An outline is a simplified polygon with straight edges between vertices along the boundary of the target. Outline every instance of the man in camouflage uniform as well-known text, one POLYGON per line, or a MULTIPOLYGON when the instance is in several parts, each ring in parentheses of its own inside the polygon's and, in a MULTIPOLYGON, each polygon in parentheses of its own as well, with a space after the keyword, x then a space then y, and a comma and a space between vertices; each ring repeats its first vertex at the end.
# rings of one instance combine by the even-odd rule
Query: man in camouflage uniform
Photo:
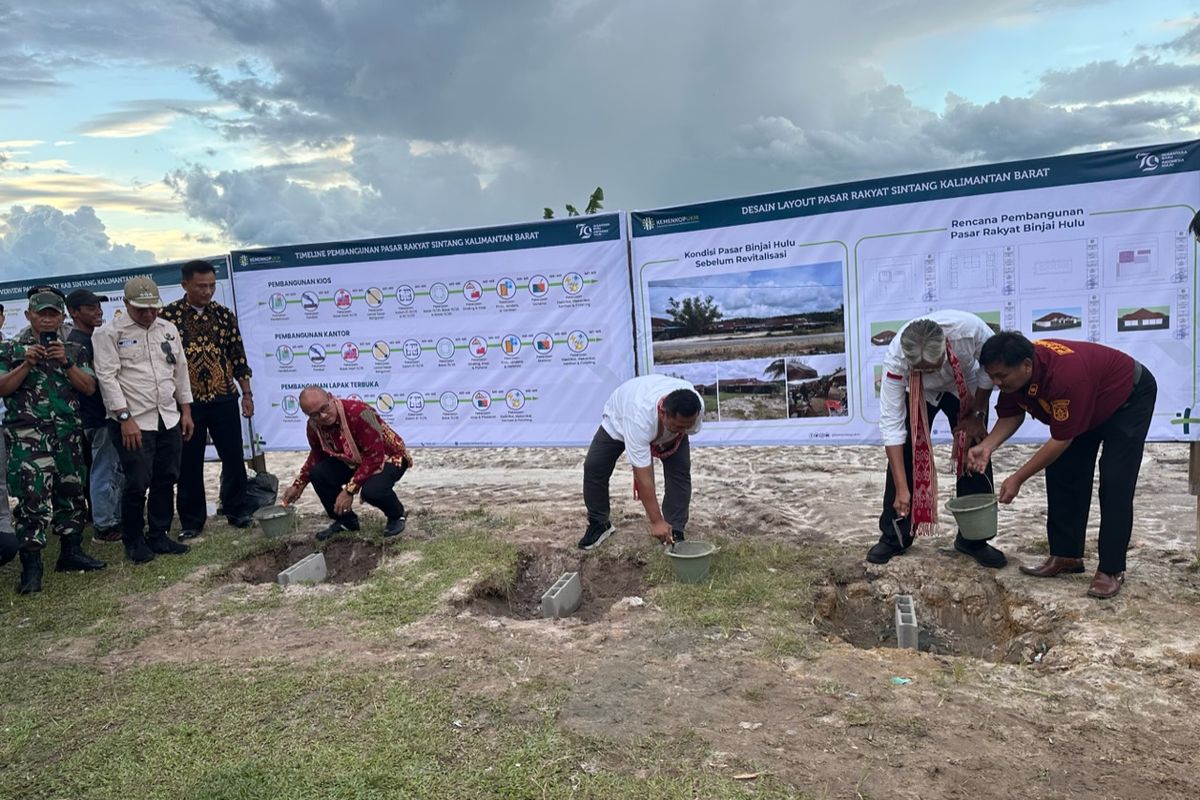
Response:
MULTIPOLYGON (((0 478, 0 567, 14 558, 18 550, 18 543, 12 528, 12 520, 9 500, 5 481, 0 478)), ((7 471, 7 449, 4 442, 2 420, 0 418, 0 470, 7 471)), ((0 328, 4 326, 5 318, 4 305, 0 304, 0 328)), ((4 334, 0 330, 0 343, 5 339, 4 334)), ((0 400, 0 414, 3 409, 3 404, 0 400)))
POLYGON ((85 554, 80 543, 87 515, 83 491, 83 436, 76 392, 89 395, 96 391, 96 381, 79 346, 58 338, 66 307, 60 295, 40 291, 30 298, 26 316, 31 326, 14 340, 0 342, 0 394, 6 405, 4 432, 9 452, 7 479, 9 492, 16 500, 14 526, 19 543, 22 572, 18 590, 22 595, 42 590, 42 552, 51 527, 62 539, 56 571, 99 570, 107 565, 85 554))

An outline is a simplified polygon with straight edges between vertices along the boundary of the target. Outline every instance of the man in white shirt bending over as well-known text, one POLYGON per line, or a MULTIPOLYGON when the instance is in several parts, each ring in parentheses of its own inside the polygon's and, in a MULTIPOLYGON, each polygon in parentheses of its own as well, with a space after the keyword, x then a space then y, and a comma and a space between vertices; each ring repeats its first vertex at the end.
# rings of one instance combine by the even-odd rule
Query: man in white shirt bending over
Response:
POLYGON ((689 435, 700 432, 703 414, 703 401, 690 382, 662 375, 648 375, 630 379, 616 389, 605 404, 601 423, 591 443, 584 464, 584 499, 588 515, 588 526, 578 545, 582 550, 594 549, 615 531, 610 521, 609 482, 617 460, 623 451, 633 468, 635 494, 643 503, 650 525, 650 534, 666 544, 683 539, 689 512, 691 489, 689 435), (655 456, 663 461, 665 490, 661 508, 657 499, 652 460, 655 456))

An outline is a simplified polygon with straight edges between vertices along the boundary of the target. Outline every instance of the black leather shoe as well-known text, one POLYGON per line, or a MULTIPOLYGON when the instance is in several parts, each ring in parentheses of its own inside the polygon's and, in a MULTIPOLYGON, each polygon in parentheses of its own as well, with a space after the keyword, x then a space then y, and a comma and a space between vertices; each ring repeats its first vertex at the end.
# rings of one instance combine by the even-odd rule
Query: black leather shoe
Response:
POLYGON ((893 540, 881 538, 868 552, 866 556, 866 560, 871 563, 878 564, 884 564, 890 561, 893 557, 903 554, 907 548, 897 545, 893 540))
POLYGON ((196 538, 202 534, 202 530, 190 529, 185 529, 180 532, 178 537, 180 541, 184 541, 196 538))
POLYGON ((315 537, 317 541, 325 541, 337 534, 350 529, 343 525, 340 521, 334 520, 331 524, 317 533, 315 537))
POLYGON ((228 518, 228 522, 233 528, 243 529, 251 527, 254 523, 253 517, 248 515, 233 517, 228 518))
POLYGON ((147 537, 146 542, 147 546, 156 554, 165 554, 180 555, 188 552, 190 548, 188 545, 180 543, 170 539, 165 533, 159 533, 147 537))
POLYGON ((404 532, 406 525, 406 516, 401 516, 393 520, 387 521, 383 531, 383 536, 388 537, 397 536, 404 532))
POLYGON ((982 566, 995 569, 1004 568, 1007 564, 1007 559, 1002 552, 988 544, 987 541, 969 540, 958 534, 955 539, 954 546, 955 550, 973 558, 982 566))
POLYGON ((135 537, 124 537, 123 541, 126 557, 131 562, 135 564, 147 563, 155 558, 155 553, 149 548, 143 535, 140 534, 135 537))

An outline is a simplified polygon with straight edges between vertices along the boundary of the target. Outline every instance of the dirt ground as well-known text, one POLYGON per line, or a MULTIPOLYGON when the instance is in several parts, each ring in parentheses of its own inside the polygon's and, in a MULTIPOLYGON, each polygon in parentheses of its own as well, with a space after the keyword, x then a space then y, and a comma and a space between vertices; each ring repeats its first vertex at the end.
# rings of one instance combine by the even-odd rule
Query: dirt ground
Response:
MULTIPOLYGON (((314 662, 335 653, 353 662, 389 664, 416 674, 453 665, 469 678, 474 691, 499 695, 515 686, 551 679, 570 683, 559 724, 572 731, 628 743, 645 736, 696 737, 712 770, 775 776, 812 797, 890 798, 1194 798, 1200 796, 1196 730, 1200 721, 1200 578, 1195 563, 1195 499, 1187 493, 1187 447, 1151 444, 1143 464, 1127 584, 1118 598, 1101 602, 1084 596, 1094 561, 1096 508, 1088 543, 1088 574, 1044 581, 1019 574, 1017 563, 1037 563, 1044 555, 1044 485, 1036 478, 1001 515, 999 545, 1011 559, 1008 568, 989 572, 950 550, 950 536, 923 541, 885 567, 865 564, 861 556, 875 539, 885 462, 880 448, 694 448, 691 539, 747 539, 831 551, 830 567, 817 579, 814 617, 794 620, 793 631, 817 643, 810 653, 772 656, 763 653, 775 631, 762 626, 704 631, 668 624, 645 579, 646 524, 622 463, 612 482, 616 533, 596 554, 582 555, 573 547, 584 526, 580 494, 582 449, 422 450, 398 489, 410 512, 409 535, 422 538, 421 511, 487 508, 512 523, 494 534, 516 542, 526 555, 525 578, 515 593, 500 593, 467 581, 446 593, 440 612, 396 630, 392 641, 356 635, 354 630, 314 627, 289 608, 288 597, 357 591, 354 582, 287 588, 284 602, 243 616, 217 612, 231 600, 249 603, 273 590, 251 577, 277 568, 276 562, 251 565, 227 584, 199 574, 138 603, 138 613, 156 621, 159 632, 123 651, 97 655, 86 640, 68 641, 49 657, 105 665, 205 661, 247 665, 264 656, 314 662), (535 598, 561 569, 583 569, 586 602, 577 616, 561 620, 538 619, 535 598), (891 614, 896 593, 914 595, 924 652, 895 650, 891 614)), ((269 454, 268 464, 286 484, 301 460, 296 454, 269 454)), ((316 498, 308 491, 300 503, 303 534, 321 525, 316 498)), ((1007 475, 1030 450, 1010 447, 997 457, 997 475, 1007 475)), ((345 564, 379 557, 379 552, 346 553, 345 564)), ((305 554, 302 534, 292 555, 305 554)))

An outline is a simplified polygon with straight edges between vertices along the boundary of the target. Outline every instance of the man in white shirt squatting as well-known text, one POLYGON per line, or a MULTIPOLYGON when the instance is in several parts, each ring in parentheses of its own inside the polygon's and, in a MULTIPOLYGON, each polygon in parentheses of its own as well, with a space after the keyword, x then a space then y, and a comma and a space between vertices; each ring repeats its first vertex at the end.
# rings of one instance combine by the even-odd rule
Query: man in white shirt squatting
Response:
MULTIPOLYGON (((865 556, 870 563, 882 564, 905 551, 914 542, 914 536, 936 533, 938 517, 937 475, 929 433, 932 419, 939 411, 945 414, 954 435, 953 461, 958 496, 993 492, 991 461, 983 473, 972 473, 966 470, 966 451, 986 435, 987 410, 993 383, 978 361, 983 345, 994 333, 978 315, 946 308, 906 323, 887 346, 880 386, 880 430, 888 462, 882 511, 879 522, 880 539, 865 556)), ((985 567, 1000 568, 1007 564, 1004 554, 983 540, 968 540, 958 533, 953 546, 985 567)))
POLYGON ((661 375, 647 375, 628 380, 615 390, 604 406, 601 423, 591 443, 585 460, 583 490, 589 525, 577 546, 586 551, 595 548, 611 535, 609 484, 618 457, 624 452, 633 469, 635 494, 643 503, 650 525, 650 533, 665 544, 683 539, 688 518, 691 492, 689 436, 700 431, 704 409, 702 398, 688 381, 661 375), (652 460, 655 456, 663 461, 665 490, 661 509, 657 500, 652 460))

